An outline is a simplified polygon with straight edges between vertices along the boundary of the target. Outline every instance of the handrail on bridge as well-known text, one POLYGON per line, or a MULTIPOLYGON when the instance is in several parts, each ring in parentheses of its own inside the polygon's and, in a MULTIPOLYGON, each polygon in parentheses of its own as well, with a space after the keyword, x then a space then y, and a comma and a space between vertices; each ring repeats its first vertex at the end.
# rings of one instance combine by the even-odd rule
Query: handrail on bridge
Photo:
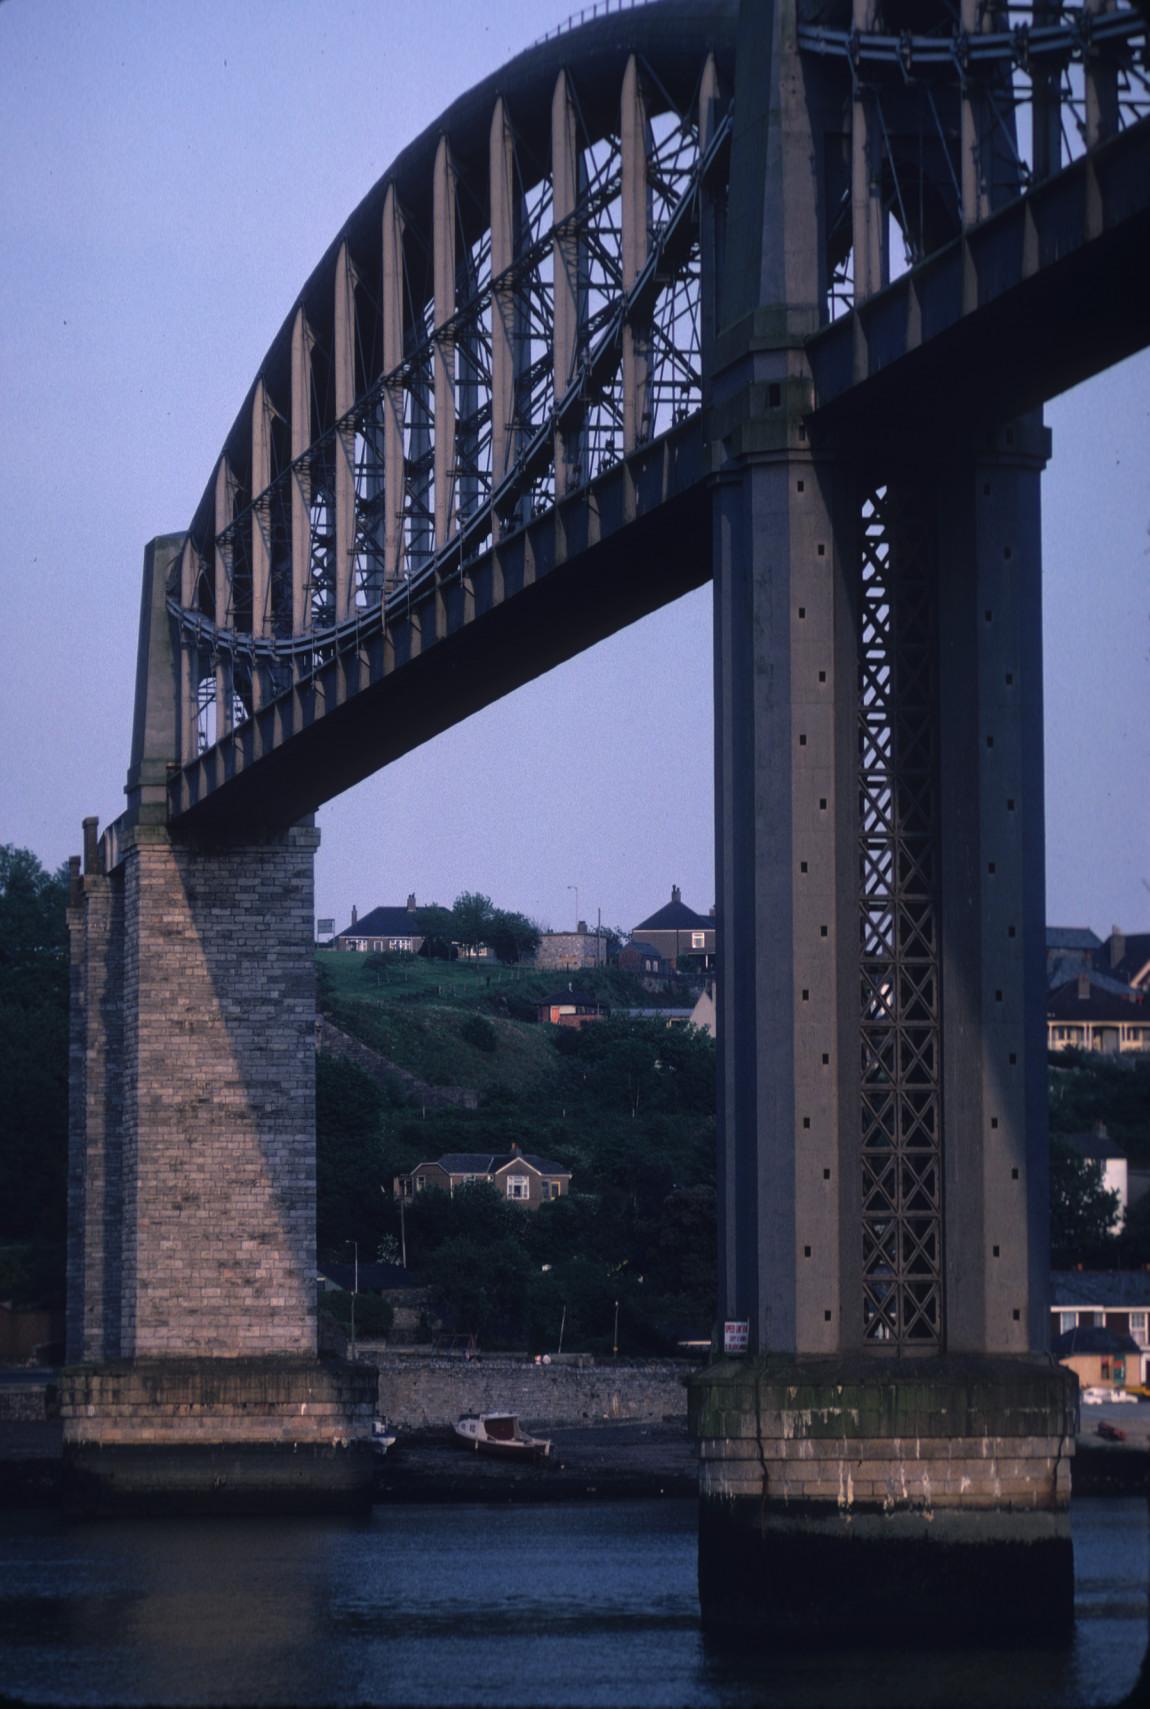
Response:
POLYGON ((536 39, 532 45, 537 46, 554 39, 596 18, 631 10, 654 2, 654 0, 594 0, 593 4, 585 6, 536 39))

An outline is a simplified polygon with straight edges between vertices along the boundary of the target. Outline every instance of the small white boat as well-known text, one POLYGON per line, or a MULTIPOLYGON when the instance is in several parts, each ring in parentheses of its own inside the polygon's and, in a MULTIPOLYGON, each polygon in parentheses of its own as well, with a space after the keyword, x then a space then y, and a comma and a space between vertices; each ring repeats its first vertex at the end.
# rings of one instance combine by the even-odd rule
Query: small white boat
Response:
POLYGON ((515 1413, 498 1412, 481 1414, 469 1413, 462 1414, 454 1428, 455 1434, 462 1444, 473 1448, 476 1452, 503 1458, 528 1460, 546 1458, 551 1452, 551 1440, 535 1438, 523 1431, 515 1413))
POLYGON ((384 1420, 376 1417, 373 1421, 371 1444, 374 1452, 384 1457, 395 1444, 397 1437, 395 1429, 384 1420))

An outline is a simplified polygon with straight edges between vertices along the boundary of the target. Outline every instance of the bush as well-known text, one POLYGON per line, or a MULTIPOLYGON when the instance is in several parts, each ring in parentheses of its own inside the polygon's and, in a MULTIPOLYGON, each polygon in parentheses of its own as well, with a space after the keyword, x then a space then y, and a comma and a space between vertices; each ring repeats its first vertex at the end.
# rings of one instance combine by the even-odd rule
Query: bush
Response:
POLYGON ((484 1053, 494 1054, 498 1046, 498 1038, 495 1028, 481 1015, 476 1014, 465 1017, 459 1028, 459 1035, 462 1040, 484 1053))
POLYGON ((320 1294, 319 1311, 336 1321, 346 1333, 350 1333, 353 1297, 355 1308, 356 1337, 386 1337, 391 1331, 395 1313, 393 1303, 376 1294, 362 1293, 354 1296, 349 1292, 338 1290, 320 1294))

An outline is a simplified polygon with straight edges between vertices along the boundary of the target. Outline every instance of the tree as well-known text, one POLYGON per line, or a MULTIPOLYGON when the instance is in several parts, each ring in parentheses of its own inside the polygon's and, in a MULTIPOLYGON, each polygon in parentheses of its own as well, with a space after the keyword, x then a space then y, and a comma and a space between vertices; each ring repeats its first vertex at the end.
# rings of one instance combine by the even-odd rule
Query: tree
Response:
POLYGON ((518 912, 496 909, 493 913, 489 929, 488 941, 498 960, 503 963, 515 964, 534 955, 541 938, 540 928, 526 916, 518 912))
POLYGON ((391 1191, 383 1147, 383 1126, 386 1098, 371 1076, 358 1067, 320 1052, 317 1058, 316 1159, 317 1214, 317 1247, 324 1252, 340 1251, 349 1240, 358 1240, 365 1251, 372 1251, 380 1236, 384 1204, 381 1185, 391 1191))
POLYGON ((4 1113, 2 1154, 4 1188, 0 1195, 0 1239, 27 1244, 21 1267, 27 1286, 14 1290, 25 1297, 63 1292, 66 1214, 68 1043, 67 871, 49 874, 31 851, 4 845, 0 850, 0 1102, 4 1113))
POLYGON ((436 904, 431 904, 418 910, 416 915, 417 931, 423 939, 419 954, 431 959, 450 960, 453 954, 453 944, 455 928, 452 912, 436 904))
POLYGON ((1054 1135, 1051 1142, 1050 1186, 1051 1200, 1051 1260, 1055 1268, 1066 1268, 1078 1263, 1098 1262, 1113 1253, 1114 1241, 1111 1230, 1119 1211, 1119 1194, 1103 1187, 1103 1165, 1101 1161, 1084 1158, 1054 1135))
POLYGON ((460 1333, 474 1333, 482 1340, 512 1342, 523 1335, 527 1312, 529 1264, 521 1245, 510 1235, 490 1242, 468 1235, 459 1235, 442 1242, 427 1267, 436 1308, 446 1324, 460 1333))
POLYGON ((482 893, 465 891, 456 897, 451 912, 456 942, 464 949, 474 952, 480 945, 489 941, 496 913, 490 898, 482 893))

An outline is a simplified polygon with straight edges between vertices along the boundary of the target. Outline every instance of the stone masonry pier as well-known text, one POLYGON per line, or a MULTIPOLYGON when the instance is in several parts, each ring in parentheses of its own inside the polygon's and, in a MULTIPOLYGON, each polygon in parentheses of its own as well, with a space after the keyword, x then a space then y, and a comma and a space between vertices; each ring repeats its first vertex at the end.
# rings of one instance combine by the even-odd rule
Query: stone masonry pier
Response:
POLYGON ((314 857, 319 835, 311 825, 210 843, 172 835, 163 798, 173 727, 171 638, 164 604, 175 542, 163 538, 150 546, 145 564, 136 719, 126 815, 100 840, 94 820, 85 821, 84 872, 74 863, 70 900, 71 986, 68 1364, 60 1378, 66 1490, 84 1508, 120 1507, 341 1507, 370 1498, 374 1372, 318 1357, 315 1296, 314 857))

